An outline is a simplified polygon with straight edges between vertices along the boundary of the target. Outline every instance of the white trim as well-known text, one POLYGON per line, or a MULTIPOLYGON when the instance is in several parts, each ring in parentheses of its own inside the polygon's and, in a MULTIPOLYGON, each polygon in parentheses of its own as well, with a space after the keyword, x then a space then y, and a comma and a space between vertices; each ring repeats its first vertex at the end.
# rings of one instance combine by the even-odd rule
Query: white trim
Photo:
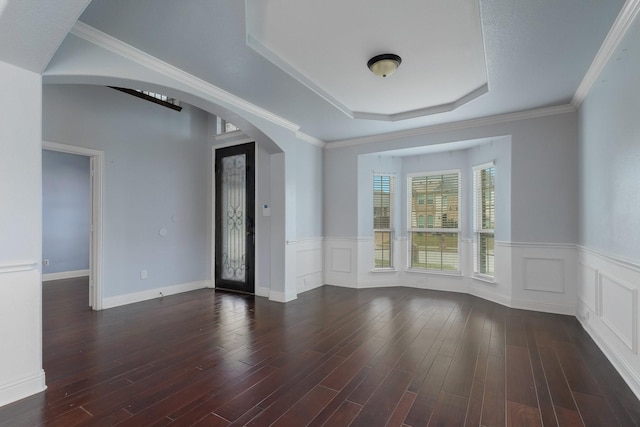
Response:
POLYGON ((215 155, 215 150, 218 149, 226 148, 244 144, 248 143, 252 143, 256 140, 248 137, 246 138, 242 138, 242 139, 224 142, 218 143, 214 143, 212 146, 215 155))
POLYGON ((199 281, 151 289, 133 293, 104 298, 103 303, 103 309, 112 308, 125 305, 177 294, 202 289, 211 288, 211 280, 205 280, 203 281, 199 281))
POLYGON ((82 277, 86 277, 90 275, 90 269, 86 269, 84 270, 79 270, 62 272, 43 274, 42 279, 43 282, 50 281, 75 278, 82 277))
POLYGON ((41 368, 36 374, 28 376, 8 384, 3 385, 0 389, 0 407, 4 405, 24 398, 46 390, 47 387, 45 381, 45 372, 41 368))
POLYGON ((103 258, 103 220, 104 198, 104 185, 105 155, 104 151, 86 148, 80 146, 70 145, 49 141, 42 141, 42 149, 50 150, 89 157, 91 162, 92 184, 91 192, 92 198, 91 214, 92 226, 90 254, 90 306, 95 310, 101 310, 103 307, 103 258))
POLYGON ((471 279, 490 284, 497 284, 496 280, 494 276, 482 275, 478 273, 474 273, 474 274, 470 276, 471 279))
POLYGON ((257 116, 279 126, 294 132, 299 139, 315 144, 319 144, 323 142, 311 136, 299 131, 300 126, 273 113, 211 84, 151 55, 78 20, 69 32, 95 45, 101 47, 172 79, 177 81, 193 89, 198 93, 203 93, 223 103, 229 104, 236 108, 257 116))
POLYGON ((524 242, 513 242, 499 241, 495 241, 495 246, 510 247, 522 248, 526 248, 557 249, 576 249, 576 244, 552 243, 524 242))
POLYGON ((308 143, 316 146, 321 148, 325 148, 326 144, 325 142, 319 139, 305 133, 298 131, 295 132, 297 138, 308 143))
POLYGON ((350 139, 340 140, 332 142, 326 144, 326 149, 331 149, 391 140, 423 135, 490 125, 522 120, 530 119, 575 112, 577 110, 570 104, 557 106, 504 114, 460 121, 440 124, 400 131, 350 139))
POLYGON ((577 316, 577 320, 579 321, 583 328, 598 346, 605 356, 612 364, 618 373, 619 373, 638 399, 640 399, 640 376, 637 375, 634 370, 621 355, 600 336, 587 320, 577 316))
MULTIPOLYGON (((404 272, 408 273, 427 274, 457 278, 465 278, 461 270, 455 271, 441 270, 427 269, 423 269, 409 268, 404 270, 404 272)), ((405 286, 404 284, 400 286, 405 286)))
POLYGON ((269 300, 275 302, 286 303, 294 300, 298 297, 296 296, 290 296, 292 295, 286 296, 288 295, 283 292, 275 291, 270 291, 269 296, 269 300))
POLYGON ((36 270, 38 266, 38 262, 20 262, 13 264, 4 264, 0 265, 0 274, 20 272, 36 270))
POLYGON ((215 140, 220 140, 229 139, 241 136, 246 136, 242 130, 236 130, 236 131, 220 133, 221 134, 216 134, 214 137, 215 140))
POLYGON ((625 345, 634 353, 638 354, 638 335, 637 330, 638 306, 637 302, 638 296, 638 289, 628 284, 623 281, 613 277, 611 275, 599 272, 598 279, 598 316, 607 328, 625 345), (624 333, 611 320, 607 318, 604 308, 604 304, 605 290, 603 284, 605 278, 613 284, 629 292, 631 304, 631 317, 630 321, 631 329, 631 337, 626 337, 624 333))
POLYGON ((541 302, 520 300, 516 299, 511 299, 510 302, 509 307, 517 309, 522 309, 534 311, 558 314, 570 315, 574 316, 576 313, 576 309, 575 305, 563 305, 553 304, 541 302))
POLYGON ((619 266, 633 270, 640 273, 640 263, 630 259, 620 257, 614 254, 607 252, 599 250, 588 248, 577 244, 577 248, 582 251, 602 258, 619 266))
POLYGON ((606 37, 574 95, 570 105, 578 109, 587 96, 594 83, 596 82, 604 68, 624 37, 640 10, 640 0, 627 0, 606 37))

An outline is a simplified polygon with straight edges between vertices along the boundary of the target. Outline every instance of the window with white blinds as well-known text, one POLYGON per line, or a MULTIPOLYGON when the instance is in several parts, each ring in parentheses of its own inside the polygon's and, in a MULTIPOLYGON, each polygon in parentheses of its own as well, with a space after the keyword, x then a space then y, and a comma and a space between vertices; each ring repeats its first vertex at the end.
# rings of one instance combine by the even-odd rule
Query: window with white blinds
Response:
POLYGON ((394 187, 394 177, 390 175, 374 175, 373 180, 373 212, 374 234, 374 269, 388 269, 393 268, 393 256, 392 252, 393 240, 393 209, 394 187))
POLYGON ((494 277, 495 271, 494 251, 495 243, 494 235, 495 221, 495 168, 493 164, 481 165, 473 169, 474 199, 474 273, 483 276, 494 277))
POLYGON ((455 272, 459 271, 459 233, 460 175, 459 171, 447 171, 427 174, 408 174, 408 233, 410 240, 410 254, 409 268, 414 269, 433 270, 455 272))

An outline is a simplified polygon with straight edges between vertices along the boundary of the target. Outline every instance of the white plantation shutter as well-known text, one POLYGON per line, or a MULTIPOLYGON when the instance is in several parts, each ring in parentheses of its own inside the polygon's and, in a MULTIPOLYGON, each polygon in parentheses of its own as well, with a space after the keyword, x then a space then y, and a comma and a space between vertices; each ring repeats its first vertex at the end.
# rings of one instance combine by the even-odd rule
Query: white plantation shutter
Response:
POLYGON ((459 201, 460 175, 459 171, 452 171, 426 174, 413 174, 408 177, 408 198, 410 249, 410 268, 417 269, 448 271, 459 271, 459 201))
POLYGON ((495 220, 495 168, 493 164, 481 165, 473 169, 474 191, 474 273, 493 277, 495 273, 495 263, 494 258, 495 240, 494 236, 495 220))
POLYGON ((393 268, 393 258, 392 254, 393 236, 393 210, 394 188, 394 177, 390 175, 374 175, 373 182, 373 211, 374 233, 374 268, 378 269, 385 268, 393 268))

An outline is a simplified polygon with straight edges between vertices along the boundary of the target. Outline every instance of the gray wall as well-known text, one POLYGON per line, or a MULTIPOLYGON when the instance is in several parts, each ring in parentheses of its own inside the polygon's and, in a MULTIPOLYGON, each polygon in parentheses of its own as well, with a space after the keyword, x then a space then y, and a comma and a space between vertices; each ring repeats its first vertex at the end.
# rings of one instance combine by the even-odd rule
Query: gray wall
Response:
POLYGON ((43 265, 43 274, 63 272, 89 269, 90 229, 90 157, 44 150, 42 156, 43 202, 43 259, 49 260, 49 265, 43 265))
POLYGON ((319 147, 306 143, 301 143, 296 145, 297 157, 296 193, 297 213, 296 223, 297 229, 296 240, 301 240, 307 238, 323 237, 323 163, 323 149, 319 147))
POLYGON ((580 145, 580 243, 586 247, 638 262, 640 258, 640 121, 638 116, 640 111, 640 85, 637 80, 640 73, 640 21, 636 21, 630 29, 586 98, 579 111, 580 145))
POLYGON ((503 212, 503 217, 510 218, 509 230, 495 230, 498 238, 518 242, 545 243, 578 243, 578 160, 576 155, 578 146, 577 121, 576 112, 474 127, 460 126, 458 130, 438 132, 328 149, 325 154, 325 236, 330 237, 358 237, 358 203, 356 198, 358 183, 358 156, 398 149, 433 145, 442 143, 509 136, 511 140, 510 182, 502 182, 504 192, 510 195, 510 215, 503 212))
POLYGON ((210 157, 207 131, 208 113, 186 105, 182 112, 176 112, 105 87, 65 85, 45 85, 43 91, 43 140, 90 148, 105 151, 104 216, 104 296, 109 297, 162 287, 210 279, 211 256, 208 214, 211 204, 209 171, 210 157), (148 279, 140 280, 140 272, 144 269, 148 270, 148 279), (163 228, 167 230, 167 237, 161 237, 158 231, 163 228))

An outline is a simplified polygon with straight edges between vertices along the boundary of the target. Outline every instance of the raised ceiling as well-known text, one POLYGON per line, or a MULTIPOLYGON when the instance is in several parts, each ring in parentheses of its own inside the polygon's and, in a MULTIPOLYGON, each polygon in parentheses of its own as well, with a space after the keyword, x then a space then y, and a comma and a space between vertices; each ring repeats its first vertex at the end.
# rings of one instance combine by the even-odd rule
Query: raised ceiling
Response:
POLYGON ((377 120, 400 120, 452 110, 487 92, 488 86, 480 12, 478 0, 407 1, 400 4, 383 0, 369 0, 365 3, 340 0, 276 0, 264 1, 250 0, 246 2, 247 44, 275 64, 352 118, 363 118, 377 120), (398 54, 402 59, 401 67, 392 76, 382 79, 369 72, 366 63, 371 57, 386 53, 398 54))
MULTIPOLYGON (((271 62, 247 45, 245 4, 262 3, 266 12, 279 0, 252 0, 240 1, 216 0, 93 0, 80 17, 80 21, 251 103, 300 126, 300 131, 327 142, 375 135, 535 109, 569 105, 624 4, 624 0, 519 0, 483 0, 479 5, 486 63, 486 79, 489 85, 488 92, 451 111, 395 121, 352 118, 332 102, 271 62)), ((397 6, 393 17, 401 22, 392 28, 379 28, 381 33, 394 35, 389 45, 383 45, 383 38, 363 41, 355 54, 349 40, 334 38, 334 27, 351 28, 346 38, 357 38, 358 34, 370 34, 372 18, 383 19, 388 12, 385 4, 369 1, 346 1, 345 5, 330 1, 308 3, 321 14, 312 32, 300 26, 308 12, 304 7, 282 8, 282 20, 293 21, 281 36, 296 40, 329 38, 326 48, 343 52, 344 57, 353 57, 354 67, 363 67, 362 79, 374 79, 365 68, 367 57, 388 49, 406 59, 397 73, 379 84, 394 84, 410 71, 413 58, 430 58, 427 44, 416 43, 418 31, 423 31, 411 10, 404 7, 422 3, 445 4, 450 1, 414 0, 387 3, 397 6), (352 16, 343 24, 345 9, 362 13, 357 19, 352 16)), ((380 101, 397 102, 387 95, 353 100, 340 99, 341 91, 333 97, 352 111, 380 112, 380 101)), ((424 93, 418 96, 409 94, 404 107, 382 110, 387 115, 406 109, 425 107, 424 93)), ((337 65, 333 85, 349 88, 354 75, 345 76, 337 65)), ((425 75, 413 82, 415 93, 433 85, 433 80, 425 75)), ((441 40, 447 40, 445 26, 437 25, 431 27, 441 40)), ((449 52, 455 56, 464 51, 464 47, 452 47, 449 52)), ((318 88, 329 94, 329 86, 315 82, 318 88)), ((470 88, 461 86, 458 92, 467 93, 470 88)), ((323 52, 316 52, 320 60, 326 57, 323 52)), ((55 55, 50 65, 55 66, 55 55)))

